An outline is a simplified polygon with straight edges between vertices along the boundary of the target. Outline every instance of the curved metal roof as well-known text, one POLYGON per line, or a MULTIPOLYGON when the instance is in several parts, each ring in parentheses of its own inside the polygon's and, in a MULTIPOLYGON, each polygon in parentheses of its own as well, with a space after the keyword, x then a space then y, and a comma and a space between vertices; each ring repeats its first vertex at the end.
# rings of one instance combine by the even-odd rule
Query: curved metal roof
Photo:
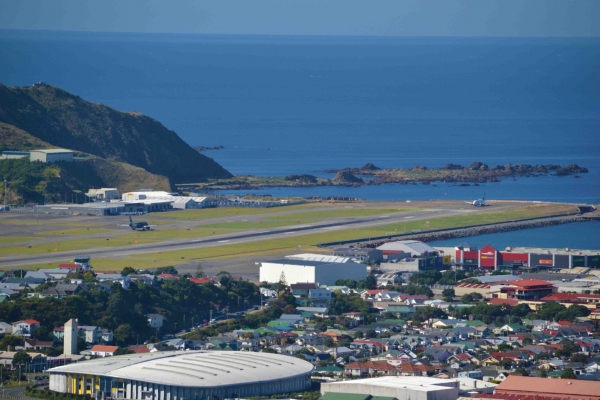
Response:
POLYGON ((49 369, 50 374, 57 373, 71 373, 97 375, 176 386, 205 387, 226 386, 249 383, 284 379, 299 375, 310 374, 314 368, 312 364, 294 357, 267 353, 216 351, 178 351, 174 352, 160 352, 107 357, 49 369))

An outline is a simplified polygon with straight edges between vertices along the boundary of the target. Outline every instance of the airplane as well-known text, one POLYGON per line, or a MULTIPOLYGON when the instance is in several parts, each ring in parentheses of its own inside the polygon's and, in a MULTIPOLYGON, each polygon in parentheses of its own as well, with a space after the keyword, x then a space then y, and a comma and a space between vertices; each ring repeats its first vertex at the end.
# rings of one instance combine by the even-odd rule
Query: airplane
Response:
POLYGON ((465 203, 470 204, 474 206, 479 206, 481 207, 486 206, 485 199, 485 192, 483 196, 481 199, 479 199, 472 201, 467 202, 465 203))
POLYGON ((131 227, 132 230, 139 230, 144 231, 151 230, 151 227, 153 227, 156 225, 150 225, 146 222, 133 222, 131 216, 129 216, 129 221, 131 222, 127 225, 120 225, 123 226, 127 226, 131 227))

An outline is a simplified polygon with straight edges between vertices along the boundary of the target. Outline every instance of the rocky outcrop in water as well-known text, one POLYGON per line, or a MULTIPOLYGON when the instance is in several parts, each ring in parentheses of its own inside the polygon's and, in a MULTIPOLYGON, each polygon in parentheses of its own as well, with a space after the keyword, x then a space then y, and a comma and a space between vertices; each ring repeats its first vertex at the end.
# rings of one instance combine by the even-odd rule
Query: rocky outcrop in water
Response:
POLYGON ((341 170, 337 172, 335 176, 332 180, 332 182, 340 184, 353 184, 362 183, 363 181, 364 180, 354 175, 351 170, 347 169, 343 170, 341 170))

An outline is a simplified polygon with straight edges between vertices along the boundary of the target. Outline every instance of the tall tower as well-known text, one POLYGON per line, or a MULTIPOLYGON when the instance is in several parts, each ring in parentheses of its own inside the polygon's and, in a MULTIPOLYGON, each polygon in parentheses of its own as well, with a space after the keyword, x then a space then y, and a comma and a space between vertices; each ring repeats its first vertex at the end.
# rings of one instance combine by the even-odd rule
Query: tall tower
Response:
POLYGON ((77 355, 78 324, 78 320, 73 318, 68 321, 64 324, 64 355, 77 355))

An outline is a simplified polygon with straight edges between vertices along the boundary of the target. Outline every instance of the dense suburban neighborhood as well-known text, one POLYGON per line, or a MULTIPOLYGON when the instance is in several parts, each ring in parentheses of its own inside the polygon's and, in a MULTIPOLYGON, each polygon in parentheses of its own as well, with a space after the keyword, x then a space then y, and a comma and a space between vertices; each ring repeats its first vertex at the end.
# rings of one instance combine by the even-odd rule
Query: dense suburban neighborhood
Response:
MULTIPOLYGON (((476 395, 493 394, 496 386, 514 377, 600 381, 600 295, 594 285, 600 278, 593 269, 523 273, 517 270, 493 270, 466 268, 442 250, 414 241, 362 252, 336 249, 338 255, 298 254, 261 263, 261 282, 259 286, 222 272, 212 277, 204 276, 200 264, 195 275, 180 275, 175 267, 167 267, 152 271, 127 268, 121 271, 95 271, 88 256, 55 269, 6 272, 0 287, 3 297, 0 306, 0 362, 10 379, 12 372, 34 373, 91 359, 126 354, 189 351, 219 351, 272 353, 299 358, 313 364, 312 382, 325 388, 349 381, 386 377, 403 377, 438 380, 458 380, 476 395), (312 268, 312 280, 301 274, 312 268), (97 307, 98 313, 87 311, 87 307, 97 307), (565 273, 578 278, 564 279, 565 273)), ((322 389, 323 398, 336 397, 322 389)))

